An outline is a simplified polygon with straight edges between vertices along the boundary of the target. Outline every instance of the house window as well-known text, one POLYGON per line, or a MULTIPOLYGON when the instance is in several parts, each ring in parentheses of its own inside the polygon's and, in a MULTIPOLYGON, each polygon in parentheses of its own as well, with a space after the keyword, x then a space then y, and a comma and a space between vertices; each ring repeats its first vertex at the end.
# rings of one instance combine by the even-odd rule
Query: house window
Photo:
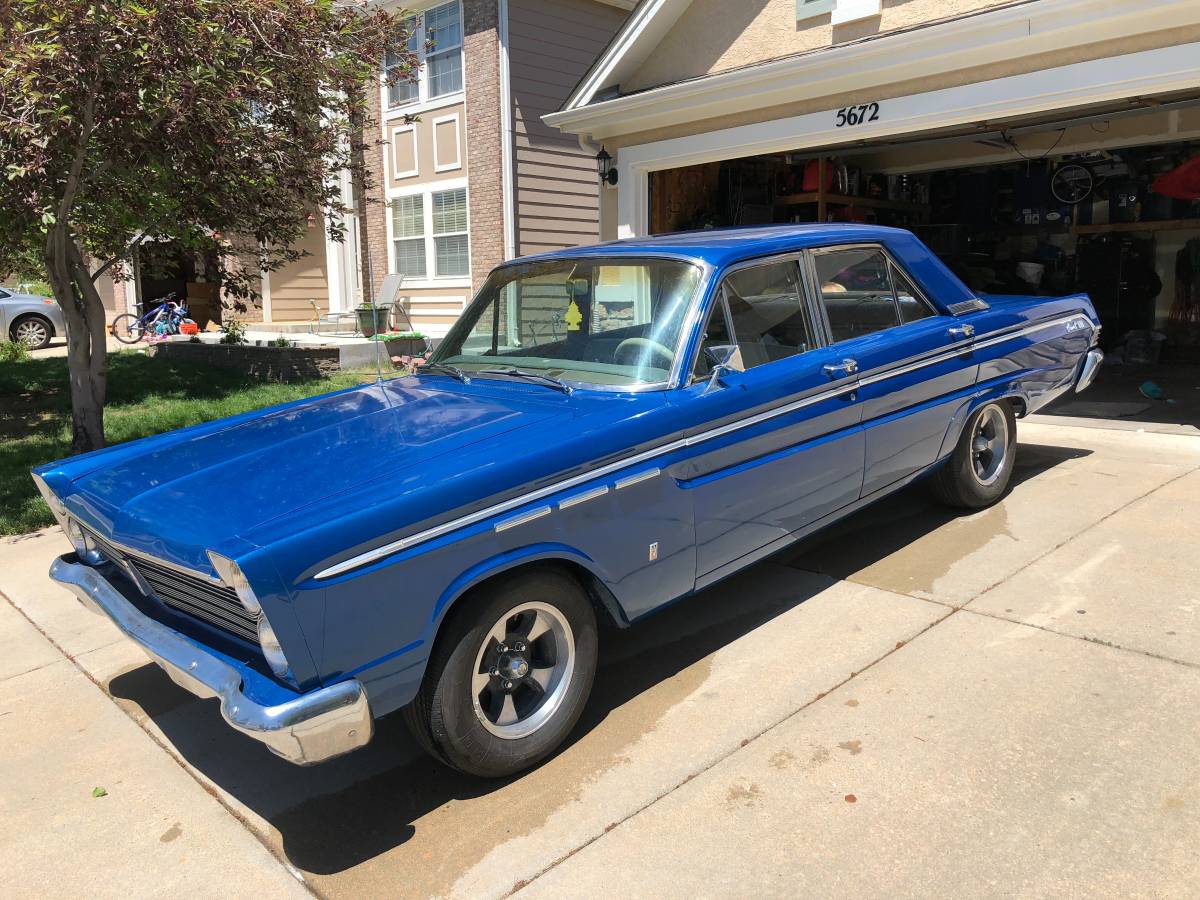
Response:
POLYGON ((393 235, 395 251, 395 271, 409 277, 423 278, 427 275, 425 230, 424 225, 424 197, 420 194, 393 199, 392 203, 393 219, 393 235))
POLYGON ((393 271, 414 279, 467 277, 470 273, 470 248, 468 230, 467 190, 463 187, 397 197, 391 199, 394 258, 393 271))
MULTIPOLYGON (((418 54, 422 64, 417 81, 400 81, 388 87, 388 107, 394 108, 458 93, 463 90, 462 27, 462 14, 458 0, 427 10, 420 19, 409 19, 406 24, 412 31, 408 49, 418 54)), ((385 72, 390 74, 394 71, 397 61, 394 55, 389 54, 384 63, 385 72)))
POLYGON ((435 273, 439 276, 464 276, 469 274, 469 241, 467 231, 467 209, 465 188, 432 193, 433 211, 433 229, 435 249, 435 273))

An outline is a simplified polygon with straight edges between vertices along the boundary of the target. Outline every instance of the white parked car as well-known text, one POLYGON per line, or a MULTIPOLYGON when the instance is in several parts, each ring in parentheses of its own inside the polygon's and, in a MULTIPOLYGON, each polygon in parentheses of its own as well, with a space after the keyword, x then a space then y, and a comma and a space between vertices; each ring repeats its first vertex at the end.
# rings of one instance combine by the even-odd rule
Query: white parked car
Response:
POLYGON ((53 298, 27 293, 19 293, 15 289, 0 287, 0 334, 3 338, 21 342, 31 349, 45 348, 55 336, 65 336, 66 330, 62 311, 53 298))

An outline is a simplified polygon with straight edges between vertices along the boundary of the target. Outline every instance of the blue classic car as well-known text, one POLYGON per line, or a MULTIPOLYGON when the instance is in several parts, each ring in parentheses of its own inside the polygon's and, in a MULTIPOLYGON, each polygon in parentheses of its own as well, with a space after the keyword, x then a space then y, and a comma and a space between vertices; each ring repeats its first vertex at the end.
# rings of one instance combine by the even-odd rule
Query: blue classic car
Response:
POLYGON ((1091 381, 1101 359, 1096 315, 1087 297, 978 297, 908 232, 869 226, 813 225, 715 231, 618 242, 519 259, 497 268, 431 358, 414 374, 149 438, 39 467, 33 476, 76 550, 56 560, 50 574, 139 643, 179 684, 199 695, 219 697, 226 722, 295 763, 314 763, 360 747, 372 739, 374 719, 398 709, 424 748, 454 768, 486 776, 509 775, 546 757, 567 737, 587 701, 596 667, 599 620, 621 628, 922 477, 951 505, 980 509, 1002 496, 1013 470, 1016 419, 1091 381))

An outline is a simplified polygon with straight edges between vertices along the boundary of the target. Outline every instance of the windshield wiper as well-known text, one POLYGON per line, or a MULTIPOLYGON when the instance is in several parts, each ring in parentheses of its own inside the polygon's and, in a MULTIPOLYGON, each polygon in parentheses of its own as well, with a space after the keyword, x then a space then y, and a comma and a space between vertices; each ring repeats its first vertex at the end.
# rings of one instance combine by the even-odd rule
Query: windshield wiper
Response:
POLYGON ((540 383, 558 390, 568 395, 572 394, 573 388, 561 379, 545 374, 535 373, 513 367, 502 369, 487 369, 479 370, 474 374, 483 375, 497 375, 521 378, 540 383))
POLYGON ((433 362, 418 366, 414 368, 413 373, 417 375, 428 372, 433 373, 443 373, 449 375, 464 384, 469 384, 470 380, 466 373, 456 366, 445 363, 433 362))

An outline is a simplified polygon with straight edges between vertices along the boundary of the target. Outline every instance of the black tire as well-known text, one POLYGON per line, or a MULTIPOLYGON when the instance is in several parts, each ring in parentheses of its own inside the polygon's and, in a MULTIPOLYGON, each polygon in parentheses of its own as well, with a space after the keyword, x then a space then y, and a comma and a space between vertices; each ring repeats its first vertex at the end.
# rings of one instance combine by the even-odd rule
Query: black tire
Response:
POLYGON ((13 323, 10 330, 10 336, 13 341, 21 343, 29 350, 41 350, 50 344, 54 331, 52 323, 47 319, 39 315, 33 314, 27 314, 17 318, 13 323))
POLYGON ((114 318, 111 324, 111 333, 118 341, 127 344, 134 344, 141 340, 144 335, 144 329, 140 318, 131 314, 123 314, 114 318))
POLYGON ((486 777, 504 777, 532 767, 553 752, 575 726, 590 693, 595 673, 598 642, 596 616, 587 594, 573 577, 555 570, 541 569, 519 573, 464 599, 443 627, 417 696, 402 712, 402 718, 419 743, 436 758, 463 773, 486 777), (564 674, 543 690, 534 679, 534 672, 558 671, 558 651, 546 656, 565 636, 570 638, 574 650, 562 664, 564 674), (510 725, 502 725, 503 717, 492 720, 483 705, 507 694, 513 701, 512 713, 520 711, 521 718, 510 725), (559 615, 558 630, 550 629, 526 646, 518 639, 531 612, 539 626, 559 615), (516 672, 526 656, 529 674, 510 680, 492 673, 505 666, 516 672), (513 638, 498 644, 492 633, 499 627, 513 638), (530 729, 531 734, 500 736, 493 731, 530 729), (476 693, 477 678, 488 682, 482 693, 476 693), (516 655, 509 644, 521 649, 516 655))
POLYGON ((954 507, 979 509, 992 505, 1003 496, 1011 479, 1016 453, 1016 418, 1012 404, 1006 401, 996 401, 984 405, 969 417, 952 455, 934 474, 930 480, 931 491, 940 501, 954 507), (1002 454, 998 460, 994 455, 998 452, 1002 454))

